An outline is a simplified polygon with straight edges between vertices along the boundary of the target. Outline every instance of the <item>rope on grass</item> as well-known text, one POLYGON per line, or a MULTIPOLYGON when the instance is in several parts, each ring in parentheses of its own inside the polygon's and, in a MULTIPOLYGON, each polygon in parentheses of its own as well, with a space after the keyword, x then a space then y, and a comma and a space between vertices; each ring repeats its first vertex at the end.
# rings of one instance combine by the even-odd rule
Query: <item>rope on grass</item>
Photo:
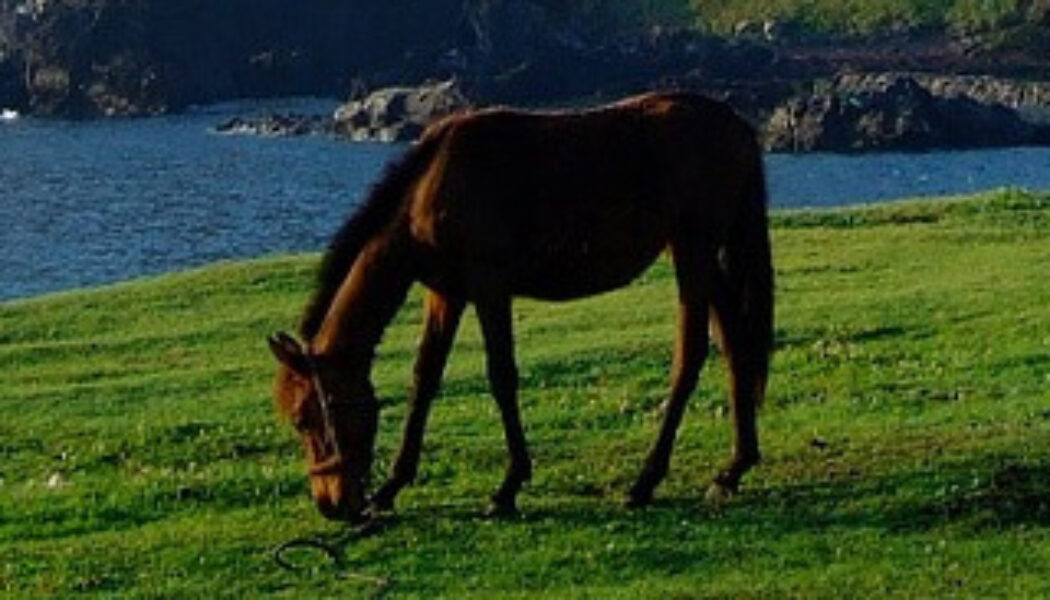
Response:
MULTIPOLYGON (((321 534, 297 537, 287 541, 274 548, 272 555, 276 564, 287 571, 300 572, 308 568, 290 561, 285 557, 285 553, 290 550, 300 548, 318 550, 326 556, 334 567, 341 569, 344 565, 344 549, 351 541, 369 536, 379 530, 379 522, 375 519, 371 519, 356 527, 349 527, 337 533, 327 535, 321 534)), ((378 577, 354 571, 341 570, 339 574, 342 578, 360 581, 374 586, 381 589, 392 585, 392 581, 387 578, 378 577)))

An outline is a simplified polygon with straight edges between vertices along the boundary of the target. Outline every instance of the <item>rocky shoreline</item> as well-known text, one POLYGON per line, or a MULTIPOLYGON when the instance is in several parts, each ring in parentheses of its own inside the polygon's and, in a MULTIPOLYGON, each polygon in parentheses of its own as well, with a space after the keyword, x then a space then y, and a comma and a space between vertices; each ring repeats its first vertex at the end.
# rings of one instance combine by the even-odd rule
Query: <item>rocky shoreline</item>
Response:
POLYGON ((343 104, 330 116, 289 113, 272 113, 257 117, 234 117, 216 125, 215 131, 222 134, 245 135, 256 135, 264 137, 293 137, 305 135, 330 135, 356 142, 406 142, 416 140, 428 124, 452 113, 471 109, 475 106, 465 95, 454 80, 431 82, 414 87, 400 86, 380 89, 343 104))
MULTIPOLYGON (((986 78, 934 76, 908 73, 844 74, 828 80, 817 80, 807 89, 767 105, 738 106, 760 129, 766 150, 774 152, 807 152, 924 151, 933 149, 995 147, 1050 144, 1050 122, 1045 117, 1044 93, 1050 92, 1050 84, 1025 83, 1021 88, 1009 81, 986 78)), ((400 142, 415 140, 428 124, 448 114, 480 106, 453 79, 411 87, 401 86, 381 89, 342 105, 332 116, 285 114, 248 119, 236 117, 215 127, 218 132, 267 136, 330 135, 353 141, 400 142)), ((732 103, 731 90, 721 92, 732 103)))

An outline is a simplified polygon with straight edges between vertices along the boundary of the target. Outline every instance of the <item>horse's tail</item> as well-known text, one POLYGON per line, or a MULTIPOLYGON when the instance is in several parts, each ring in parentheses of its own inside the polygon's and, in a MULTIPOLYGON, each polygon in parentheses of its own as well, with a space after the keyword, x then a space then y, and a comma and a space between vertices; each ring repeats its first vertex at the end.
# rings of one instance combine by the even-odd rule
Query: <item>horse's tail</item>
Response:
POLYGON ((724 348, 728 342, 731 362, 739 363, 733 367, 743 378, 734 375, 735 384, 746 386, 751 389, 738 390, 742 394, 751 396, 756 406, 764 399, 770 359, 774 342, 774 278, 767 212, 768 197, 761 151, 756 142, 749 148, 747 163, 744 167, 744 187, 738 211, 729 231, 721 260, 722 284, 728 287, 715 302, 715 317, 724 348))
POLYGON ((382 176, 371 189, 366 199, 334 236, 321 262, 319 271, 317 288, 303 315, 300 325, 300 333, 305 340, 311 339, 317 334, 338 291, 360 253, 369 240, 394 219, 410 188, 427 167, 439 148, 446 128, 439 126, 431 126, 418 143, 409 149, 400 159, 389 164, 382 176))

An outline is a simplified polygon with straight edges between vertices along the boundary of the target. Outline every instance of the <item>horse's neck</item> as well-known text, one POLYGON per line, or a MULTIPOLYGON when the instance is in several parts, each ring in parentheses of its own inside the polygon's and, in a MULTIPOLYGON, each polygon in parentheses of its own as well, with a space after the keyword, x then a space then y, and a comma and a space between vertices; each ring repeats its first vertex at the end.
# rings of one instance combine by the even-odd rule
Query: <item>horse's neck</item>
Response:
POLYGON ((378 344, 385 330, 403 303, 413 279, 409 271, 404 251, 395 244, 374 242, 367 245, 358 257, 335 297, 318 333, 311 342, 311 350, 316 354, 326 356, 363 376, 367 376, 378 344))

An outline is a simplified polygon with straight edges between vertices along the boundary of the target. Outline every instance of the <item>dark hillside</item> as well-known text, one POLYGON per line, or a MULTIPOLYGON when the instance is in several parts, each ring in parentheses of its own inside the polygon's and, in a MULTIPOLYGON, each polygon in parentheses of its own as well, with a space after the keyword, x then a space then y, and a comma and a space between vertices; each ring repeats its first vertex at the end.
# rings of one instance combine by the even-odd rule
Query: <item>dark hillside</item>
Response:
POLYGON ((237 98, 310 94, 346 98, 379 86, 457 77, 480 103, 562 104, 668 86, 699 89, 728 97, 747 113, 766 112, 816 79, 847 72, 916 71, 955 74, 985 74, 1048 80, 1049 1, 1037 0, 999 2, 890 0, 855 3, 750 0, 700 3, 683 0, 358 0, 0 0, 0 105, 38 114, 76 117, 153 114, 177 110, 190 104, 237 98))
POLYGON ((365 73, 375 76, 403 66, 406 53, 432 53, 460 19, 458 0, 415 0, 344 2, 337 0, 312 0, 306 4, 289 0, 59 0, 31 3, 6 1, 0 4, 0 48, 4 48, 0 99, 42 114, 81 116, 160 113, 190 104, 240 97, 304 94, 336 95, 344 93, 353 77, 365 73))

